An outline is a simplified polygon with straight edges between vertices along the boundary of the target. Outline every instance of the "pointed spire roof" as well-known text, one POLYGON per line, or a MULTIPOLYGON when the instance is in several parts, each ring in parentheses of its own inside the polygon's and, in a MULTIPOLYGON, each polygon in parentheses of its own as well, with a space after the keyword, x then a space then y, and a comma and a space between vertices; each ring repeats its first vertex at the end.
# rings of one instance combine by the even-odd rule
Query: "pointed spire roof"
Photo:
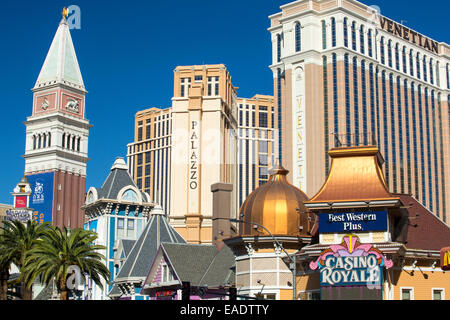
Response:
POLYGON ((120 295, 120 286, 132 283, 139 283, 144 281, 148 274, 154 259, 162 242, 175 243, 186 243, 182 236, 169 224, 166 218, 162 213, 162 207, 156 206, 153 210, 151 216, 138 240, 134 244, 125 261, 119 271, 114 282, 114 285, 110 293, 110 297, 120 295))
POLYGON ((68 24, 64 15, 57 30, 41 70, 35 85, 34 89, 42 88, 48 85, 59 83, 60 84, 65 84, 85 91, 84 84, 76 55, 71 36, 68 24))

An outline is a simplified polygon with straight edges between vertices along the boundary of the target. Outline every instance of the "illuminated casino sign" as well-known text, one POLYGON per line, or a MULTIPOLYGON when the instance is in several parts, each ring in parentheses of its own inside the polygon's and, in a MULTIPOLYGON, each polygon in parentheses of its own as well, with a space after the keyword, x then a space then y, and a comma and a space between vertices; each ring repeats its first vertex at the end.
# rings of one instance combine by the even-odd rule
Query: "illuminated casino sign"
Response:
POLYGON ((343 237, 342 244, 332 245, 327 249, 322 252, 316 261, 310 261, 310 268, 314 270, 320 269, 320 282, 321 286, 334 286, 381 285, 383 280, 382 275, 382 267, 391 268, 393 264, 392 260, 386 259, 382 252, 371 244, 361 244, 358 236, 349 234, 343 237))
POLYGON ((400 37, 407 41, 408 41, 434 53, 438 54, 438 43, 410 29, 387 18, 380 16, 380 25, 382 29, 392 34, 400 37))
POLYGON ((356 232, 375 231, 387 231, 387 211, 368 211, 366 212, 350 212, 328 213, 319 213, 319 232, 322 233, 356 232))
POLYGON ((450 247, 446 247, 441 249, 440 254, 441 269, 444 270, 450 270, 450 247))

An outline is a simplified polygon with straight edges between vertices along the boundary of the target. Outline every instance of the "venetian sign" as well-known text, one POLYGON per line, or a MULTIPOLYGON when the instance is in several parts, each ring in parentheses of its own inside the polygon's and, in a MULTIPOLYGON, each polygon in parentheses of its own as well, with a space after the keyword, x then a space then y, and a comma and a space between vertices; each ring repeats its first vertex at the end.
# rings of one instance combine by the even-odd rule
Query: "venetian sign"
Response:
POLYGON ((391 268, 393 264, 392 260, 388 260, 379 249, 375 248, 372 244, 363 244, 359 241, 359 237, 355 235, 350 234, 344 236, 341 244, 332 245, 327 249, 322 252, 316 261, 310 261, 310 267, 313 271, 319 268, 320 272, 320 282, 321 286, 341 286, 364 285, 382 285, 382 267, 391 268))

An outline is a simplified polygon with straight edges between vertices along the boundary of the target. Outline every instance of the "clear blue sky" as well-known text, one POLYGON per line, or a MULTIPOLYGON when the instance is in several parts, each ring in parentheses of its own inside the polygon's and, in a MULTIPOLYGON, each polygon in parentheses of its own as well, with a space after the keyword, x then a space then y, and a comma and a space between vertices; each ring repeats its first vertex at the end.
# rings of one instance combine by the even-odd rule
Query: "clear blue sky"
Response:
MULTIPOLYGON (((291 1, 265 0, 204 0, 142 1, 132 0, 124 1, 86 0, 60 1, 41 0, 37 1, 0 1, 0 105, 2 110, 0 142, 0 203, 12 203, 11 191, 24 174, 25 127, 23 123, 32 111, 32 96, 31 92, 61 18, 62 6, 78 5, 81 9, 81 29, 71 31, 85 85, 89 92, 86 99, 86 116, 94 126, 90 132, 87 186, 101 186, 117 156, 126 156, 126 145, 133 140, 134 115, 137 111, 150 107, 170 107, 173 90, 173 70, 177 65, 208 64, 224 63, 231 72, 233 84, 239 87, 238 96, 250 97, 257 93, 264 94, 273 94, 272 74, 268 67, 271 62, 271 49, 268 16, 279 11, 279 6, 291 1)), ((449 6, 448 1, 374 0, 362 0, 366 5, 379 5, 382 14, 396 21, 406 20, 406 25, 435 40, 450 43, 448 18, 449 6)))

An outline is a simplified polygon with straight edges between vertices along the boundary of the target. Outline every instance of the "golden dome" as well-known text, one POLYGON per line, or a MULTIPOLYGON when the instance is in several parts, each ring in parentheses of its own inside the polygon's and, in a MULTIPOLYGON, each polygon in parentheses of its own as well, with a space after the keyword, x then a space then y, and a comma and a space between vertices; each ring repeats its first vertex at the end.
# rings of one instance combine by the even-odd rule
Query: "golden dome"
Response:
MULTIPOLYGON (((274 235, 297 236, 307 236, 314 222, 313 214, 304 206, 303 202, 309 200, 306 194, 288 182, 286 176, 289 171, 284 168, 278 163, 271 171, 269 181, 252 192, 247 198, 241 207, 240 212, 241 220, 248 222, 258 223, 266 228, 274 235)), ((256 228, 250 223, 241 223, 240 228, 240 234, 250 236, 263 235, 268 233, 262 228, 256 228)))

